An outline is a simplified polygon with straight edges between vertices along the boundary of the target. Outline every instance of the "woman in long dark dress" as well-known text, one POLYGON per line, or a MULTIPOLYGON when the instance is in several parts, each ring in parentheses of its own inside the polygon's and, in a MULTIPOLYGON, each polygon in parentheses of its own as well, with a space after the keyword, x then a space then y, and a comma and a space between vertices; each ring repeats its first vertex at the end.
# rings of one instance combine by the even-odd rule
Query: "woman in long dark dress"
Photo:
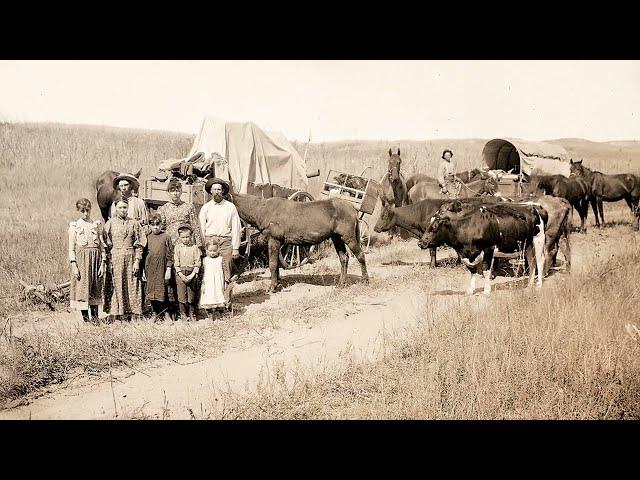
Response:
POLYGON ((168 307, 167 284, 171 278, 171 270, 173 263, 173 251, 170 236, 166 233, 162 231, 162 220, 159 214, 151 214, 149 220, 151 232, 147 237, 147 244, 145 261, 146 289, 146 295, 151 304, 155 319, 158 320, 162 314, 166 321, 170 321, 171 317, 168 307))

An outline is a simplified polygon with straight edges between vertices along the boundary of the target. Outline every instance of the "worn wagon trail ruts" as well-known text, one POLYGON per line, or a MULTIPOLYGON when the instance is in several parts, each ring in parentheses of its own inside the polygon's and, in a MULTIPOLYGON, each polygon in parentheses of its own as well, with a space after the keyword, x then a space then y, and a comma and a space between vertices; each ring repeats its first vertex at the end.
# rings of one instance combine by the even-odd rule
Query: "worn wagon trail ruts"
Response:
MULTIPOLYGON (((344 362, 346 347, 355 358, 371 360, 379 357, 382 335, 391 331, 418 328, 424 319, 438 318, 440 314, 460 302, 472 308, 487 308, 489 298, 465 297, 458 287, 466 279, 463 269, 445 269, 436 276, 421 266, 422 252, 413 244, 399 242, 375 251, 370 255, 372 271, 386 286, 374 283, 365 289, 350 288, 342 295, 331 286, 305 284, 290 282, 286 292, 247 306, 247 317, 237 317, 243 324, 244 330, 225 337, 224 352, 218 352, 195 363, 185 360, 181 364, 165 359, 156 364, 156 368, 140 365, 141 372, 134 372, 125 367, 116 373, 118 380, 114 385, 120 416, 131 416, 145 404, 143 415, 147 418, 162 418, 165 397, 171 411, 171 418, 190 418, 187 407, 199 413, 201 401, 205 409, 214 402, 214 387, 243 393, 246 384, 252 390, 259 380, 260 371, 268 374, 276 369, 290 373, 299 365, 313 369, 325 362, 327 366, 344 362), (276 323, 267 327, 257 326, 258 317, 269 316, 275 309, 288 311, 288 316, 277 317, 276 323), (401 254, 406 266, 387 267, 382 263, 394 254, 401 254), (397 284, 401 278, 404 293, 399 296, 397 290, 388 288, 388 284, 397 284)), ((71 384, 65 387, 54 387, 53 392, 20 407, 0 412, 0 418, 61 418, 113 418, 113 396, 107 375, 97 384, 71 384)), ((578 273, 591 263, 588 247, 596 240, 600 249, 620 241, 611 237, 596 237, 592 236, 578 238, 577 263, 578 273)), ((335 258, 330 257, 302 268, 302 274, 311 274, 335 264, 335 258)), ((514 279, 501 278, 494 283, 504 283, 503 288, 496 288, 498 295, 513 295, 513 289, 504 287, 514 279)), ((554 277, 549 281, 562 281, 563 276, 554 277)), ((284 274, 295 277, 301 274, 288 272, 284 274)))
POLYGON ((255 227, 267 238, 271 279, 269 292, 275 292, 279 285, 279 276, 280 262, 279 255, 281 246, 285 244, 310 246, 318 244, 328 239, 332 240, 341 264, 340 285, 345 286, 349 257, 345 248, 348 247, 360 263, 363 280, 368 281, 368 277, 365 256, 361 249, 359 226, 356 209, 347 202, 337 199, 321 200, 309 202, 298 202, 282 198, 262 199, 251 195, 235 193, 230 195, 230 199, 235 205, 241 218, 255 227))

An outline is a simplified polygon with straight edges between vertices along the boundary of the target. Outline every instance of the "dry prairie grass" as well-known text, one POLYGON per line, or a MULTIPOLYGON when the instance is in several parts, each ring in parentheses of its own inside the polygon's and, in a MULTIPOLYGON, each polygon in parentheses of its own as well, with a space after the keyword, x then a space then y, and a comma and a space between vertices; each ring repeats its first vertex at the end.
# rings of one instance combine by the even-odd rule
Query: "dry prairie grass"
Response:
POLYGON ((156 168, 159 160, 186 155, 192 141, 188 136, 165 132, 137 131, 104 127, 88 127, 42 124, 16 124, 0 123, 0 223, 3 227, 0 233, 0 316, 24 307, 16 298, 19 291, 18 279, 23 279, 29 283, 61 283, 67 280, 69 273, 66 250, 68 222, 76 218, 75 200, 80 197, 89 198, 94 205, 92 212, 93 218, 99 218, 100 213, 95 202, 95 180, 100 173, 108 169, 143 169, 143 175, 148 174, 156 168))
POLYGON ((626 280, 640 275, 640 248, 628 245, 615 253, 616 260, 612 265, 610 251, 602 253, 601 258, 539 294, 525 290, 493 299, 489 308, 470 309, 468 304, 454 307, 437 317, 426 311, 420 312, 422 325, 407 337, 387 339, 387 356, 376 362, 354 362, 320 371, 302 370, 277 373, 262 382, 256 394, 240 396, 226 392, 221 394, 224 411, 209 418, 258 419, 640 419, 640 340, 626 324, 640 317, 638 284, 626 280))

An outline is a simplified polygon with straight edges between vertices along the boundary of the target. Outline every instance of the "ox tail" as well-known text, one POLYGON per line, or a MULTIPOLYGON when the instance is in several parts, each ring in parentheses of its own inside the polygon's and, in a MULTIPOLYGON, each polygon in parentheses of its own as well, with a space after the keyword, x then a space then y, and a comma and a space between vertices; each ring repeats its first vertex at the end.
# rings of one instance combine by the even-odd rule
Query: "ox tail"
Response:
POLYGON ((538 229, 539 227, 539 232, 534 236, 533 241, 538 277, 537 285, 539 288, 542 284, 542 278, 544 271, 544 264, 545 260, 548 256, 548 251, 546 246, 545 223, 543 218, 538 209, 534 209, 539 220, 538 229))

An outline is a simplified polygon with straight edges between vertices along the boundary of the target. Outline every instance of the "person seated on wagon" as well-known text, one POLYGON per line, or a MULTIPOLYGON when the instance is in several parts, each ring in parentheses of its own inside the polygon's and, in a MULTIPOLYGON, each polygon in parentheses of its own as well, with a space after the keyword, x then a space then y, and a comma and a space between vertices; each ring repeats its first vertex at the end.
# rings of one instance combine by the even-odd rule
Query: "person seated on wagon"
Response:
POLYGON ((451 150, 445 149, 442 155, 442 161, 438 167, 437 180, 442 192, 450 197, 457 197, 458 187, 457 183, 459 182, 455 175, 455 164, 451 161, 453 154, 451 150))
MULTIPOLYGON (((135 176, 126 173, 122 173, 115 178, 113 182, 113 189, 120 193, 121 198, 127 200, 128 206, 127 218, 138 221, 145 229, 145 233, 147 233, 146 228, 148 224, 148 210, 144 201, 133 194, 133 190, 139 189, 139 181, 135 176)), ((110 209, 110 218, 114 218, 116 214, 116 208, 117 196, 115 201, 113 202, 110 209)))

